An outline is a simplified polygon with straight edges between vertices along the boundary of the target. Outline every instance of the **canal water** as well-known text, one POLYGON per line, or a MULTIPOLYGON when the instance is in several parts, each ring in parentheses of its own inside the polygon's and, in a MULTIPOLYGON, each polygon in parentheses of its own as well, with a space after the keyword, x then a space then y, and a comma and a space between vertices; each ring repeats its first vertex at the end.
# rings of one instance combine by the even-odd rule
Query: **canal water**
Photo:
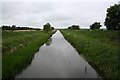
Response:
POLYGON ((35 55, 30 65, 31 66, 29 66, 20 73, 18 75, 17 74, 15 78, 100 78, 100 77, 97 73, 88 63, 88 62, 85 61, 83 57, 80 56, 76 50, 76 49, 73 48, 64 38, 60 31, 57 31, 48 41, 48 42, 44 44, 44 45, 40 47, 38 52, 35 55))

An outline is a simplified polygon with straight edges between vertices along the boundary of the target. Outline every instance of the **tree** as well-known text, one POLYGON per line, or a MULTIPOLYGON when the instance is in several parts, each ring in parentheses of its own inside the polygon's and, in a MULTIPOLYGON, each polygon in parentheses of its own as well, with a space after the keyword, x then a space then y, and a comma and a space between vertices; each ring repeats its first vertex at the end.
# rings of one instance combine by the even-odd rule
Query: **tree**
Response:
POLYGON ((12 25, 12 28, 16 28, 16 25, 12 25))
POLYGON ((69 29, 80 29, 79 26, 80 25, 73 25, 69 27, 67 28, 69 29))
POLYGON ((52 30, 54 30, 54 27, 51 27, 52 30))
POLYGON ((109 6, 111 7, 107 9, 107 13, 105 21, 105 23, 104 23, 107 29, 110 30, 115 30, 120 29, 120 4, 116 4, 113 6, 109 6))
POLYGON ((71 27, 68 27, 68 29, 71 29, 71 27))
POLYGON ((16 25, 12 25, 12 30, 15 30, 16 29, 16 25))
POLYGON ((47 32, 50 30, 51 30, 51 25, 48 23, 47 23, 43 26, 43 30, 47 32))
POLYGON ((77 25, 72 25, 71 28, 74 29, 79 29, 79 26, 77 25))
POLYGON ((99 28, 103 25, 100 25, 100 22, 94 22, 91 26, 90 24, 90 29, 101 29, 99 28))
POLYGON ((2 30, 10 30, 11 28, 12 27, 8 26, 3 25, 2 28, 2 30))

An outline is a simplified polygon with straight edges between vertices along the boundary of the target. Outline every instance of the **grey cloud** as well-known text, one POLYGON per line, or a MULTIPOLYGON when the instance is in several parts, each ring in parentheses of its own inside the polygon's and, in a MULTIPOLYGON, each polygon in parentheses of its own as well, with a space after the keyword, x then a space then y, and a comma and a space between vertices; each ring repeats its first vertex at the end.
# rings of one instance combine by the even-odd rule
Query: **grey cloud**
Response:
POLYGON ((93 23, 95 21, 99 21, 103 24, 106 14, 106 9, 111 5, 115 4, 117 2, 2 2, 2 20, 0 19, 2 21, 2 25, 4 24, 8 25, 17 24, 15 25, 26 26, 30 26, 37 27, 41 26, 42 29, 42 25, 48 22, 49 22, 53 25, 52 26, 65 28, 66 27, 73 24, 77 24, 81 26, 82 27, 87 27, 93 23))

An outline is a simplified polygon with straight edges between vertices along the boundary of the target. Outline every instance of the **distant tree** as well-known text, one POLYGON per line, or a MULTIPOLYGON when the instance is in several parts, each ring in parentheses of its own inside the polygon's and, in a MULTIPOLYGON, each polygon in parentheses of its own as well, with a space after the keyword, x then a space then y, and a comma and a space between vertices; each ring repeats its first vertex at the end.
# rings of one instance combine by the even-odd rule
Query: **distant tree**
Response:
POLYGON ((51 27, 52 30, 54 30, 54 27, 51 27))
POLYGON ((71 28, 74 29, 79 29, 79 25, 72 25, 71 28))
POLYGON ((16 25, 12 25, 12 28, 16 28, 16 25))
POLYGON ((80 25, 73 25, 69 27, 67 28, 69 29, 80 29, 79 26, 80 25))
POLYGON ((91 26, 90 24, 90 29, 101 29, 99 28, 103 25, 100 25, 100 22, 94 22, 91 26))
POLYGON ((16 30, 16 25, 12 25, 12 30, 16 30))
POLYGON ((71 29, 71 27, 68 27, 68 29, 71 29))
POLYGON ((11 26, 7 26, 3 25, 2 28, 2 30, 41 30, 37 28, 24 27, 19 27, 21 26, 17 27, 15 26, 17 25, 12 25, 12 28, 11 26))
POLYGON ((51 30, 51 25, 48 23, 47 23, 43 26, 43 30, 47 32, 50 30, 51 30))
POLYGON ((8 26, 3 25, 2 28, 2 30, 11 30, 11 28, 12 27, 8 26))
POLYGON ((120 1, 119 3, 114 5, 115 6, 109 6, 111 7, 107 9, 107 13, 105 21, 105 23, 104 23, 107 29, 110 30, 115 30, 120 29, 120 1))

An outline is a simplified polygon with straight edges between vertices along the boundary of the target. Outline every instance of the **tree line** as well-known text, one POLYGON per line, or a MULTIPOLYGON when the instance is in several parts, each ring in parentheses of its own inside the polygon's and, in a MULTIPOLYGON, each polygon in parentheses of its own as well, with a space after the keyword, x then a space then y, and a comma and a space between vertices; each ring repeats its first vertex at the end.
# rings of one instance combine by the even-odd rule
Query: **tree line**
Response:
MULTIPOLYGON (((24 27, 16 27, 16 25, 9 26, 3 25, 2 28, 2 30, 42 30, 38 28, 34 28, 24 27)), ((51 27, 50 23, 45 23, 47 24, 43 25, 43 29, 46 33, 47 32, 51 30, 54 30, 54 27, 51 27)))
MULTIPOLYGON (((107 12, 104 24, 106 26, 107 30, 120 30, 120 1, 119 3, 112 6, 109 6, 111 7, 107 9, 107 12)), ((101 22, 94 22, 94 23, 90 25, 90 29, 100 29, 101 26, 103 26, 99 23, 101 22)), ((67 28, 69 29, 79 29, 79 25, 73 25, 69 27, 67 28)))
POLYGON ((2 28, 2 30, 41 30, 39 28, 35 28, 23 27, 16 27, 16 25, 8 26, 3 25, 2 28))

